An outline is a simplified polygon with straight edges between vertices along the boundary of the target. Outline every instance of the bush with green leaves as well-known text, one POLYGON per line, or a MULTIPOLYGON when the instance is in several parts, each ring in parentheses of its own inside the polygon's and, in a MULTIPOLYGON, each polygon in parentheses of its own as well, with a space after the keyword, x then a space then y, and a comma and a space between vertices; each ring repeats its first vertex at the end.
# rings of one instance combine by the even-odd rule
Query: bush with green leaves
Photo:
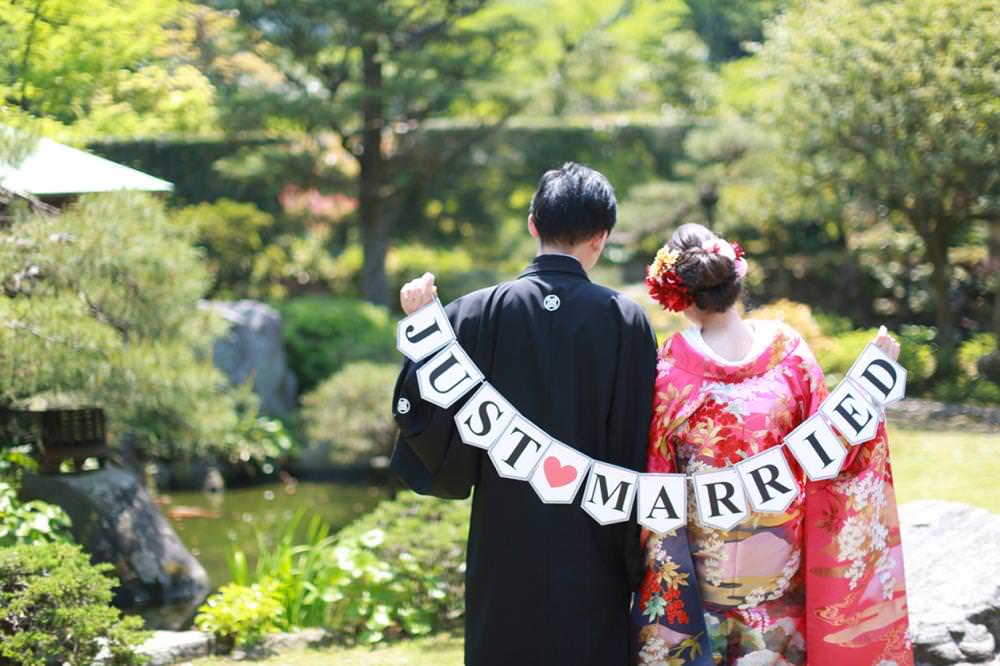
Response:
POLYGON ((53 542, 72 542, 70 530, 71 522, 64 510, 57 506, 38 500, 23 502, 18 499, 16 487, 11 484, 0 480, 0 547, 4 547, 22 544, 39 544, 53 542))
POLYGON ((262 252, 266 243, 274 233, 275 221, 272 215, 257 208, 254 204, 234 201, 230 199, 221 199, 211 203, 203 203, 178 209, 172 213, 172 221, 193 233, 199 245, 205 250, 210 270, 214 276, 214 283, 210 295, 214 297, 237 298, 246 296, 255 270, 254 263, 257 255, 262 252))
POLYGON ((380 362, 394 361, 397 357, 395 345, 395 320, 387 309, 357 300, 322 297, 304 297, 278 304, 283 320, 284 339, 290 367, 298 377, 302 391, 309 391, 349 362, 362 360, 380 362))
POLYGON ((989 333, 981 333, 962 343, 958 351, 958 377, 935 385, 932 390, 934 397, 945 402, 965 402, 992 405, 1000 404, 1000 386, 980 374, 977 365, 978 359, 995 351, 997 345, 995 337, 989 333))
POLYGON ((61 215, 19 215, 0 231, 0 394, 0 406, 24 404, 40 395, 57 395, 65 406, 99 406, 108 413, 111 438, 128 431, 145 452, 160 455, 204 451, 237 425, 234 393, 223 389, 225 378, 211 363, 211 345, 226 324, 216 315, 196 307, 209 285, 209 274, 188 233, 168 220, 163 203, 148 195, 124 192, 84 197, 61 215))
POLYGON ((459 627, 464 613, 465 550, 468 531, 469 502, 439 500, 406 492, 386 502, 333 536, 317 517, 303 524, 303 515, 296 516, 278 536, 258 535, 260 557, 252 568, 247 555, 239 548, 230 554, 231 575, 236 583, 245 587, 271 580, 277 587, 276 595, 284 608, 280 628, 322 626, 332 630, 341 642, 371 644, 459 627))
POLYGON ((299 449, 297 441, 288 430, 283 422, 277 419, 259 416, 254 413, 249 413, 241 416, 235 427, 223 436, 218 456, 223 462, 235 467, 241 467, 252 473, 261 472, 269 474, 293 457, 299 449))
POLYGON ((339 587, 342 599, 334 625, 342 632, 361 642, 372 643, 403 635, 417 635, 460 627, 464 615, 465 563, 470 503, 466 501, 445 500, 419 495, 406 491, 393 500, 384 502, 337 534, 337 564, 346 574, 339 587))
POLYGON ((497 271, 484 267, 481 262, 477 262, 470 252, 462 248, 451 248, 433 247, 417 244, 410 244, 392 248, 387 256, 386 267, 390 285, 397 290, 405 283, 429 271, 435 273, 439 299, 446 303, 474 290, 496 283, 498 279, 497 271))
POLYGON ((281 622, 283 608, 278 596, 278 585, 270 579, 265 579, 257 583, 242 585, 233 583, 225 585, 202 605, 194 621, 195 626, 201 631, 213 634, 220 643, 224 651, 235 647, 253 647, 267 634, 283 627, 281 622))
POLYGON ((395 381, 399 371, 399 365, 356 362, 345 366, 313 391, 303 397, 302 421, 310 444, 329 451, 329 461, 341 465, 366 465, 373 457, 389 455, 396 438, 397 428, 390 409, 395 381))
POLYGON ((78 546, 62 543, 49 543, 0 548, 0 663, 27 666, 47 666, 54 663, 76 666, 90 666, 104 644, 110 656, 107 663, 118 665, 143 663, 145 659, 133 651, 146 637, 139 617, 124 617, 111 604, 114 581, 108 574, 114 569, 111 564, 92 565, 88 557, 78 546))
MULTIPOLYGON (((900 354, 898 360, 908 371, 907 384, 907 395, 918 395, 935 369, 934 349, 931 342, 933 331, 928 332, 926 327, 909 325, 901 327, 900 331, 891 333, 900 343, 900 354)), ((849 331, 832 337, 830 345, 818 359, 826 375, 829 384, 836 384, 841 380, 867 344, 875 339, 878 329, 873 328, 849 331)))
POLYGON ((0 448, 0 547, 24 544, 38 544, 54 542, 72 543, 71 520, 62 508, 39 500, 24 502, 17 497, 23 471, 37 471, 37 463, 30 456, 30 445, 0 448))

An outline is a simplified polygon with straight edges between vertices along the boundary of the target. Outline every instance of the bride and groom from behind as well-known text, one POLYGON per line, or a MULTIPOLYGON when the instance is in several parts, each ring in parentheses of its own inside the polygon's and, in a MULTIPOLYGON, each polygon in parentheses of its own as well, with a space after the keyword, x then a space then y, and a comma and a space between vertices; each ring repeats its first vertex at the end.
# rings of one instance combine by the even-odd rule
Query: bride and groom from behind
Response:
MULTIPOLYGON (((728 532, 700 524, 690 509, 688 525, 658 536, 642 530, 634 520, 601 526, 575 504, 542 504, 529 484, 501 477, 483 450, 463 444, 453 420, 463 401, 446 410, 421 401, 417 373, 420 363, 406 362, 396 384, 393 410, 400 432, 391 467, 415 492, 460 499, 473 493, 467 554, 465 660, 469 666, 578 666, 728 664, 911 664, 900 544, 884 423, 872 441, 852 449, 838 478, 813 482, 792 462, 800 493, 784 512, 751 514, 728 532)), ((689 474, 725 467, 777 445, 827 397, 823 373, 804 340, 785 323, 742 318, 737 307, 747 267, 742 250, 699 225, 681 225, 650 264, 647 280, 651 295, 666 309, 685 313, 692 325, 657 351, 655 334, 643 310, 628 298, 588 279, 617 220, 614 189, 599 172, 570 162, 544 174, 531 201, 528 229, 538 243, 538 255, 516 279, 462 296, 445 308, 459 342, 490 382, 526 419, 593 459, 633 470, 689 474)), ((405 284, 399 297, 407 315, 434 300, 436 289, 432 274, 405 284)), ((874 342, 895 359, 900 348, 883 330, 874 342)))

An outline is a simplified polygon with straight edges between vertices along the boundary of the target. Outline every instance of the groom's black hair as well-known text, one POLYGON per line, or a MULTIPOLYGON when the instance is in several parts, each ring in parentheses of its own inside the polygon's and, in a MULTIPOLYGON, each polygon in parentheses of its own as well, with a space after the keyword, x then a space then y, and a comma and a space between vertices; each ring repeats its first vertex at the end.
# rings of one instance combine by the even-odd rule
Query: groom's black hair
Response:
POLYGON ((613 187, 602 174, 586 166, 567 161, 561 168, 547 171, 540 180, 538 187, 531 200, 530 211, 542 241, 551 244, 567 246, 575 245, 605 231, 611 232, 616 222, 617 205, 613 187))

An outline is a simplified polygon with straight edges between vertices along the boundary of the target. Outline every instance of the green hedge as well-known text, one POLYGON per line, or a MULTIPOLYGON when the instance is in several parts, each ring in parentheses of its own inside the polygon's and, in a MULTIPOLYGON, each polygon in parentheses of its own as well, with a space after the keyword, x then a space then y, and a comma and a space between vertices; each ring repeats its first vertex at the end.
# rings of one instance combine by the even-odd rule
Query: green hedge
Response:
POLYGON ((105 641, 109 665, 142 664, 147 660, 133 651, 147 636, 141 631, 142 620, 136 617, 122 617, 120 611, 112 606, 112 590, 116 583, 109 575, 113 568, 110 564, 91 565, 88 555, 75 545, 63 543, 47 543, 0 548, 0 665, 44 666, 51 664, 67 664, 71 666, 91 666, 105 641))
POLYGON ((287 139, 270 137, 249 138, 190 139, 178 138, 141 138, 90 143, 87 148, 98 155, 174 183, 173 201, 181 205, 211 202, 224 198, 253 203, 263 210, 277 213, 277 191, 262 191, 257 184, 224 175, 213 168, 217 160, 235 155, 244 150, 285 143, 287 139))
POLYGON ((358 361, 392 362, 398 360, 395 344, 395 320, 388 310, 362 301, 318 296, 309 296, 275 304, 283 318, 283 334, 290 367, 299 379, 301 392, 308 392, 349 362, 358 361))

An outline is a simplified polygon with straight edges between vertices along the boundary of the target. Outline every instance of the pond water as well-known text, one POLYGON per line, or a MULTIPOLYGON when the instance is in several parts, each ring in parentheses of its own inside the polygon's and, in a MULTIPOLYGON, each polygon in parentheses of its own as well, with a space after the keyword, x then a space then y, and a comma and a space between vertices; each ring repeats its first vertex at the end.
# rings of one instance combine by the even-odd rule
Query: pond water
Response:
POLYGON ((335 531, 372 508, 389 494, 383 486, 337 482, 299 482, 287 485, 278 483, 226 490, 222 493, 212 494, 195 491, 169 493, 163 497, 170 502, 161 504, 161 509, 186 546, 207 570, 212 584, 216 588, 229 581, 227 553, 236 544, 246 552, 252 563, 256 555, 257 531, 270 532, 277 526, 281 528, 299 511, 303 510, 322 517, 335 531))
MULTIPOLYGON (((231 489, 213 495, 199 491, 173 492, 162 495, 158 500, 161 509, 185 545, 207 570, 212 586, 216 589, 230 580, 226 556, 233 546, 239 546, 247 555, 252 565, 256 558, 257 531, 269 532, 280 529, 300 510, 322 517, 330 526, 332 533, 373 508, 390 494, 386 486, 339 481, 278 483, 231 489)), ((182 628, 190 622, 191 608, 159 608, 140 611, 151 628, 182 628)))

